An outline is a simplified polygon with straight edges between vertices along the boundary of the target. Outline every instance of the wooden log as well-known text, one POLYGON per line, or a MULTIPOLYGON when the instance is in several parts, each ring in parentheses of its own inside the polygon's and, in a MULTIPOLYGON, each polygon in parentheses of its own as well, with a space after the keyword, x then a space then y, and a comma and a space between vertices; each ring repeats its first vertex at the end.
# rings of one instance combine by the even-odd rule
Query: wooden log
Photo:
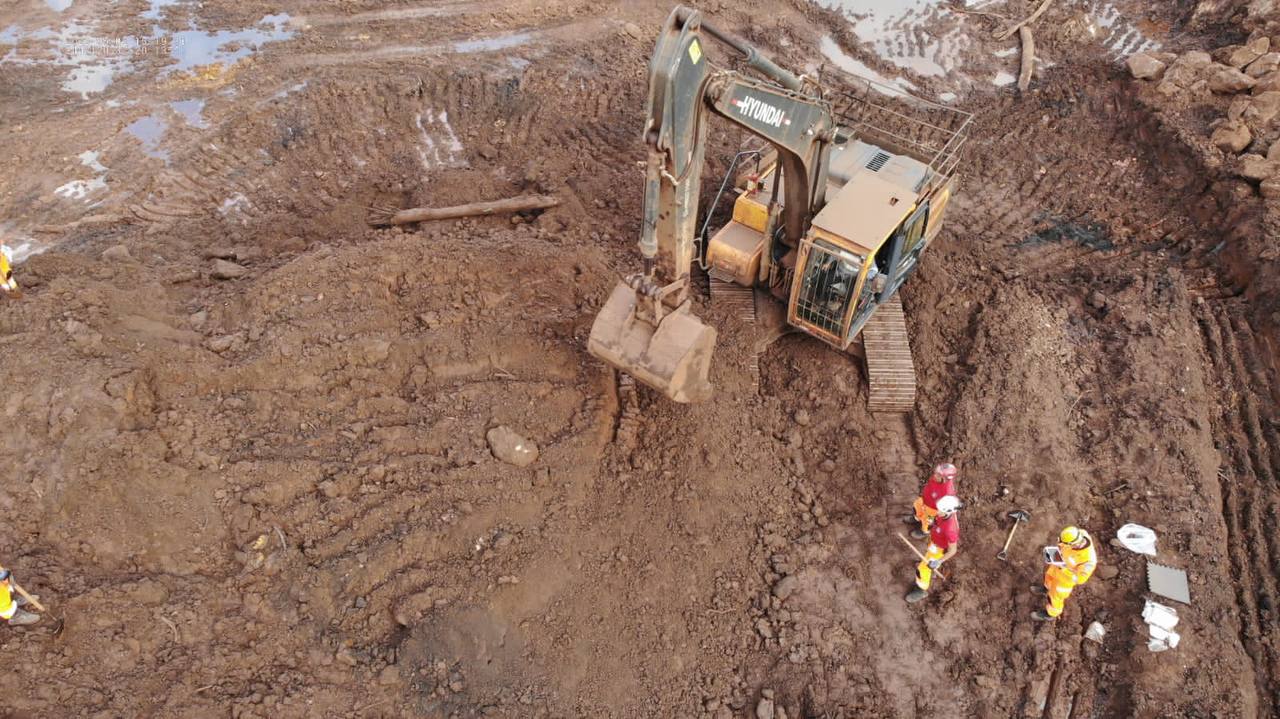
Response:
POLYGON ((1007 38, 1024 26, 1031 24, 1043 14, 1049 7, 1054 0, 1043 0, 1040 6, 1029 16, 1023 20, 999 32, 995 36, 995 40, 1002 40, 1007 38))
POLYGON ((1023 25, 1019 30, 1022 51, 1021 60, 1021 67, 1017 84, 1019 92, 1027 92, 1035 67, 1035 45, 1032 32, 1029 27, 1023 25))
POLYGON ((378 216, 371 219, 371 225, 401 225, 429 221, 512 213, 551 208, 561 204, 561 200, 555 196, 543 195, 526 196, 440 208, 414 208, 401 210, 387 216, 378 216))

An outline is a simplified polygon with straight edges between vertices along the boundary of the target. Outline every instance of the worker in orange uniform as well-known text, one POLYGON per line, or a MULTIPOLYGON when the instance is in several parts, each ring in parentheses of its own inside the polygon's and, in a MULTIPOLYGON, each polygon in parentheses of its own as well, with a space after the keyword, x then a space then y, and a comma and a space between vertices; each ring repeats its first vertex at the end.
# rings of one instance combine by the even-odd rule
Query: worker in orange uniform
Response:
POLYGON ((1047 603, 1044 609, 1033 612, 1033 618, 1040 621, 1052 621, 1062 614, 1065 601, 1077 586, 1085 584, 1095 571, 1097 564, 1096 546, 1088 532, 1075 526, 1070 526, 1062 530, 1057 548, 1059 557, 1048 558, 1043 588, 1036 588, 1047 595, 1047 603))
POLYGON ((927 536, 934 518, 937 514, 937 502, 945 496, 955 496, 955 483, 958 473, 957 467, 950 463, 943 463, 937 465, 916 499, 914 503, 914 516, 905 517, 904 521, 909 524, 919 524, 918 528, 912 528, 911 533, 913 538, 922 539, 927 536))
POLYGON ((7 292, 12 292, 18 289, 17 283, 12 278, 11 258, 7 246, 0 249, 0 290, 7 292))
POLYGON ((918 603, 927 596, 933 573, 945 562, 955 555, 958 548, 959 536, 959 526, 956 511, 962 506, 958 497, 951 495, 937 500, 936 514, 930 527, 930 541, 922 561, 917 565, 915 587, 905 598, 908 603, 918 603))
POLYGON ((11 590, 11 572, 7 569, 0 569, 0 618, 6 620, 10 626, 21 626, 35 624, 40 620, 40 615, 21 610, 20 607, 27 603, 25 597, 20 596, 14 597, 11 590))

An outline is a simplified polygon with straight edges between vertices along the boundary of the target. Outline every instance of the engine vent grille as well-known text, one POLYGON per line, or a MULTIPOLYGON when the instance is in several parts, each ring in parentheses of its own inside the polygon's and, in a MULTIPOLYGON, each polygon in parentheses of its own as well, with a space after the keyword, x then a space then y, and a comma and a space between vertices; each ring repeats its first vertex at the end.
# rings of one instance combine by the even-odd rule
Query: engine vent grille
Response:
POLYGON ((866 163, 866 167, 872 171, 877 172, 881 170, 887 163, 891 157, 888 153, 879 151, 866 163))

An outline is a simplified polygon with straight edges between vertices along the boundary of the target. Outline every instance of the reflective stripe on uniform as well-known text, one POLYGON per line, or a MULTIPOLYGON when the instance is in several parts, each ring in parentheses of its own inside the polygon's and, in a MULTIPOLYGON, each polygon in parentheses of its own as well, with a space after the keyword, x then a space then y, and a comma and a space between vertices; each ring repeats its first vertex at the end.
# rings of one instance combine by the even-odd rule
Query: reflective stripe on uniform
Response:
POLYGON ((917 565, 916 580, 917 587, 927 591, 930 587, 933 571, 928 565, 928 561, 940 559, 944 554, 943 550, 934 544, 930 543, 925 553, 925 558, 917 565))

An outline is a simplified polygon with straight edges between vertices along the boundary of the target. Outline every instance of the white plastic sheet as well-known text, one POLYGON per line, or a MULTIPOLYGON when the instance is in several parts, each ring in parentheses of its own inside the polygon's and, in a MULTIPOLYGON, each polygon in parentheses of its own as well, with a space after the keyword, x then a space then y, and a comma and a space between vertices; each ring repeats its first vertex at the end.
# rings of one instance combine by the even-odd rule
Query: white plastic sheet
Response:
POLYGON ((1142 618, 1147 624, 1170 632, 1178 623, 1179 618, 1175 609, 1147 599, 1142 614, 1142 618))
POLYGON ((1172 629, 1180 622, 1176 610, 1172 608, 1147 599, 1142 614, 1142 619, 1148 624, 1149 636, 1148 649, 1153 652, 1160 652, 1177 646, 1180 641, 1180 635, 1172 629))
POLYGON ((1154 530, 1141 525, 1131 523, 1123 526, 1118 530, 1116 538, 1126 548, 1134 552, 1150 556, 1156 556, 1156 534, 1154 530))

